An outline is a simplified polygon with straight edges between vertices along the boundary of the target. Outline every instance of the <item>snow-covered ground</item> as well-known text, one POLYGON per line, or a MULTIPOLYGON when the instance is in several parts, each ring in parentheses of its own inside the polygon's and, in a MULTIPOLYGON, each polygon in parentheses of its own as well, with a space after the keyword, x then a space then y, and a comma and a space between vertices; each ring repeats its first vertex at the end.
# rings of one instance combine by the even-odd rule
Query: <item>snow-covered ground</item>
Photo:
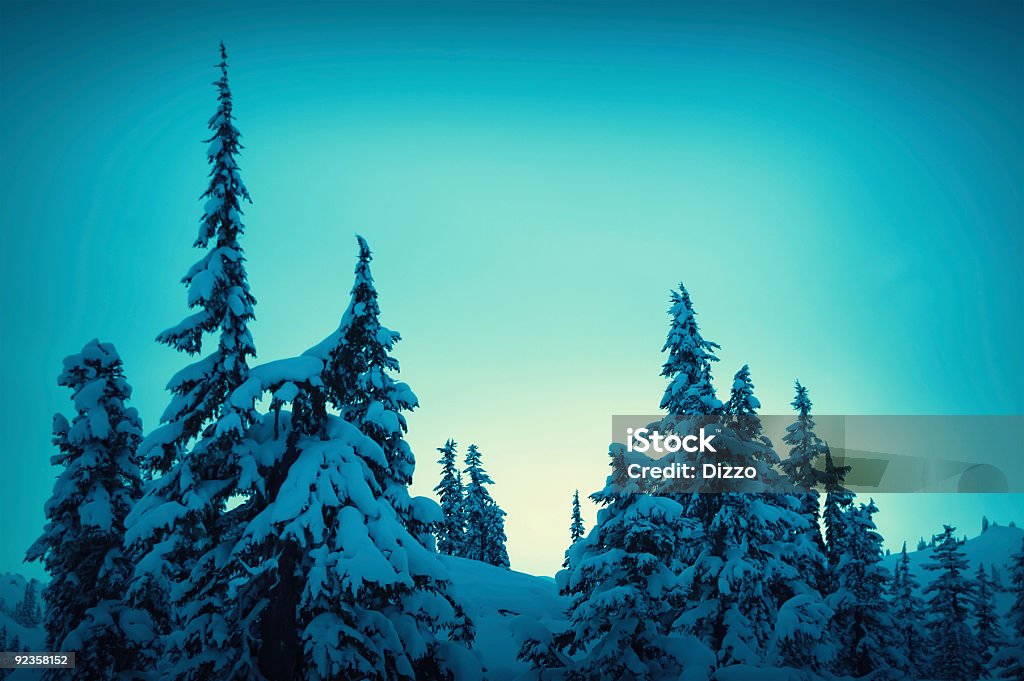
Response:
POLYGON ((496 567, 473 560, 445 556, 441 558, 448 567, 458 596, 476 625, 476 638, 474 646, 485 662, 487 679, 513 679, 526 672, 529 667, 516 660, 517 644, 513 636, 514 623, 520 618, 526 618, 542 624, 553 632, 565 628, 567 600, 559 595, 554 580, 548 577, 539 577, 496 567))
MULTIPOLYGON (((476 625, 476 647, 485 663, 487 678, 499 680, 518 678, 528 674, 527 666, 516 660, 517 644, 512 633, 520 621, 539 622, 551 631, 564 629, 567 600, 559 595, 554 580, 496 567, 471 560, 445 556, 441 559, 449 569, 457 596, 476 625)), ((1024 529, 994 525, 979 536, 969 539, 963 547, 973 570, 983 562, 988 570, 994 563, 1006 579, 1011 556, 1021 549, 1024 529)), ((0 578, 0 599, 9 612, 23 597, 27 581, 19 575, 3 574, 0 578)), ((40 629, 31 629, 20 626, 5 612, 0 612, 0 624, 32 648, 43 650, 44 636, 40 629)), ((932 548, 908 553, 911 569, 921 583, 926 584, 933 575, 922 567, 931 558, 932 548)), ((899 556, 894 554, 883 559, 891 570, 899 556)), ((1010 602, 1005 594, 1000 594, 1000 603, 1004 612, 1010 602)), ((35 677, 12 675, 11 680, 35 677)))

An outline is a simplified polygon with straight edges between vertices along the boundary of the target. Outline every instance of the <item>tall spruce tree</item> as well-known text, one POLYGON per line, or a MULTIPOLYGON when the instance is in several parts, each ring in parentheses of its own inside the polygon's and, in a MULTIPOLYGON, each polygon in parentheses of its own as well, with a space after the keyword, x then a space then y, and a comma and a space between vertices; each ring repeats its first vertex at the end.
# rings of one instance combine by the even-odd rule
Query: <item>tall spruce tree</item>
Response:
POLYGON ((467 482, 465 486, 464 504, 466 523, 466 530, 463 556, 472 559, 502 567, 509 567, 509 561, 505 544, 504 518, 506 514, 492 498, 486 486, 494 483, 483 467, 482 454, 475 444, 471 444, 468 448, 465 461, 467 482))
POLYGON ((993 655, 991 665, 999 679, 1024 680, 1024 539, 1020 549, 1011 559, 1008 590, 1012 596, 1007 620, 1008 628, 1006 639, 998 652, 993 655))
MULTIPOLYGON (((124 376, 123 363, 113 345, 92 340, 79 353, 66 357, 58 383, 71 390, 75 413, 70 420, 58 413, 53 420, 54 443, 59 451, 50 461, 62 469, 45 509, 48 522, 41 537, 28 549, 27 560, 41 560, 52 577, 45 590, 47 646, 49 650, 88 650, 77 659, 77 673, 83 678, 113 678, 137 670, 135 636, 125 633, 147 625, 145 616, 126 607, 122 598, 131 574, 131 563, 122 549, 125 518, 142 492, 136 451, 142 436, 142 423, 136 410, 126 405, 132 391, 124 376)), ((38 606, 35 601, 35 581, 30 581, 24 603, 22 625, 38 625, 38 606)), ((48 678, 64 678, 65 670, 52 669, 47 671, 48 678)))
POLYGON ((148 647, 162 665, 175 663, 179 679, 196 679, 227 675, 238 648, 227 624, 230 599, 225 547, 231 546, 245 525, 244 506, 235 506, 240 496, 238 446, 258 416, 253 402, 229 397, 248 381, 248 360, 256 354, 248 326, 254 317, 255 300, 249 290, 240 240, 243 233, 242 203, 250 200, 235 159, 241 147, 235 124, 226 53, 223 44, 220 49, 217 110, 210 119, 207 157, 211 172, 195 247, 209 249, 182 279, 188 288, 188 305, 197 311, 157 337, 159 341, 190 355, 202 353, 204 334, 216 334, 217 349, 174 375, 167 385, 173 396, 161 419, 163 424, 145 438, 139 449, 144 464, 153 475, 144 495, 127 519, 126 539, 136 565, 128 597, 132 604, 147 609, 154 623, 154 637, 148 647))
POLYGON ((935 536, 937 543, 929 562, 924 564, 924 569, 935 573, 934 577, 924 590, 928 598, 928 627, 933 654, 931 674, 934 678, 955 681, 964 681, 977 678, 981 670, 981 657, 978 641, 967 620, 976 594, 975 586, 967 575, 968 561, 961 547, 963 542, 954 536, 955 528, 945 524, 943 533, 935 536))
POLYGON ((885 595, 889 589, 890 572, 882 565, 881 537, 873 520, 877 508, 873 501, 855 507, 851 506, 843 512, 843 541, 834 572, 835 590, 829 595, 828 602, 834 612, 833 625, 834 636, 839 645, 839 654, 836 661, 836 671, 842 675, 888 679, 904 678, 908 665, 896 631, 897 625, 885 595))
POLYGON ((459 556, 463 555, 463 546, 466 524, 463 502, 463 487, 461 475, 456 458, 456 442, 452 439, 448 439, 444 446, 436 450, 442 454, 438 462, 442 468, 441 480, 434 490, 438 495, 443 516, 443 520, 437 530, 437 547, 440 552, 448 555, 459 556))
POLYGON ((910 569, 910 562, 905 541, 895 567, 892 586, 892 614, 898 636, 899 647, 904 651, 906 659, 906 673, 912 678, 921 678, 928 673, 928 644, 924 618, 925 609, 923 601, 918 594, 920 586, 918 581, 910 569))

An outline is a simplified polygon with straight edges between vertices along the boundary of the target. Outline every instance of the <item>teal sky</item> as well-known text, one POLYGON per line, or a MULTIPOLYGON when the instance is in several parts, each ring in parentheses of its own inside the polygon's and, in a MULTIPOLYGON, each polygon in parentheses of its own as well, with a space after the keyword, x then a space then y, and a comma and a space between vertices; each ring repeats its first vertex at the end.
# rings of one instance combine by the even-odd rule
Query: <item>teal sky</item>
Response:
MULTIPOLYGON (((1024 412, 1021 307, 1024 228, 1024 2, 956 3, 497 4, 13 3, 0 1, 0 291, 1 432, 0 571, 20 570, 23 551, 41 529, 54 472, 48 465, 50 416, 70 403, 55 381, 63 358, 96 336, 119 347, 147 427, 153 427, 168 398, 162 386, 187 360, 152 339, 187 313, 180 278, 200 253, 192 249, 206 180, 205 147, 218 40, 228 46, 238 122, 246 147, 239 162, 255 202, 246 215, 250 282, 259 302, 254 332, 260 362, 296 354, 331 332, 347 299, 358 231, 370 241, 385 323, 403 333, 397 356, 422 405, 409 421, 419 465, 414 490, 427 494, 437 478, 436 449, 448 436, 480 445, 505 510, 513 568, 550 575, 562 561, 572 489, 590 493, 603 484, 611 414, 654 413, 664 385, 659 375, 669 289, 682 279, 692 294, 704 335, 723 344, 716 382, 723 393, 737 367, 748 361, 766 413, 787 412, 794 377, 809 385, 818 412, 835 414, 1003 414, 1024 412)), ((1024 520, 1020 496, 881 498, 879 522, 891 546, 940 530, 947 521, 975 534, 982 512, 999 521, 1024 520)))

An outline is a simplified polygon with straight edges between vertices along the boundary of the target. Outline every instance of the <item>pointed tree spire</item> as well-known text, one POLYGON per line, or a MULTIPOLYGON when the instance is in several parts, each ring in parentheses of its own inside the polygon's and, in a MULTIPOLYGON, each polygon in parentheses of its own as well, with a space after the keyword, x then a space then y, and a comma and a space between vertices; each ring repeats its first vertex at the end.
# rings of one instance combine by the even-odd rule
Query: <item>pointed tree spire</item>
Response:
POLYGON ((411 498, 408 491, 415 469, 415 458, 405 437, 408 427, 405 413, 418 407, 418 399, 408 385, 395 379, 393 375, 399 371, 399 361, 391 354, 402 335, 381 325, 378 297, 370 267, 372 254, 365 238, 356 235, 359 251, 349 303, 336 330, 318 345, 306 351, 305 355, 323 359, 327 365, 324 375, 327 399, 347 421, 355 425, 381 446, 388 461, 381 483, 386 498, 391 502, 411 533, 425 541, 433 542, 434 525, 441 520, 429 513, 427 500, 411 498))
POLYGON ((746 416, 754 414, 761 408, 761 403, 754 394, 754 386, 752 382, 749 365, 744 364, 734 376, 729 402, 726 407, 726 412, 739 416, 746 416))
MULTIPOLYGON (((194 246, 207 250, 182 279, 188 289, 188 306, 196 312, 159 335, 158 341, 190 355, 202 353, 205 334, 216 334, 217 346, 214 351, 176 374, 167 385, 174 397, 161 419, 164 424, 143 443, 142 453, 155 470, 166 472, 188 442, 200 434, 204 426, 221 417, 227 396, 247 379, 249 358, 256 355, 248 325, 254 318, 255 299, 250 291, 245 266, 245 258, 239 240, 244 232, 242 203, 252 201, 241 177, 236 157, 241 149, 240 134, 234 124, 232 96, 229 84, 226 50, 220 44, 220 77, 214 84, 218 92, 218 108, 207 124, 213 135, 208 140, 209 185, 201 197, 206 200, 194 246)), ((238 409, 237 425, 220 434, 234 438, 256 417, 252 409, 238 409)))
POLYGON ((456 458, 457 443, 450 437, 443 447, 436 450, 442 455, 438 462, 442 468, 441 480, 434 490, 438 495, 444 520, 437 527, 437 547, 439 552, 449 555, 462 556, 465 531, 465 515, 463 505, 463 487, 461 473, 458 468, 456 458))
POLYGON ((661 408, 675 415, 703 415, 716 413, 721 407, 721 402, 717 400, 711 380, 711 364, 719 360, 713 352, 721 347, 716 343, 704 340, 699 331, 689 294, 681 282, 678 290, 670 293, 671 305, 668 312, 673 319, 662 351, 669 354, 660 374, 670 380, 660 403, 661 408))
POLYGON ((572 503, 570 531, 570 543, 569 548, 566 552, 562 565, 563 568, 568 568, 570 563, 569 552, 575 544, 576 544, 585 537, 585 530, 581 514, 578 489, 573 493, 572 503))
POLYGON ((573 496, 571 517, 570 534, 571 543, 574 544, 585 536, 585 529, 581 514, 579 495, 578 489, 576 489, 573 496))
POLYGON ((821 475, 814 465, 817 459, 825 453, 825 443, 815 434, 815 424, 811 414, 812 404, 806 387, 795 381, 796 392, 792 405, 798 414, 795 422, 789 425, 782 441, 791 447, 789 456, 781 462, 781 468, 798 491, 797 495, 800 501, 800 512, 808 522, 804 534, 813 544, 815 548, 812 564, 804 566, 812 584, 818 589, 824 584, 826 564, 824 540, 819 527, 820 499, 816 487, 821 480, 821 475))

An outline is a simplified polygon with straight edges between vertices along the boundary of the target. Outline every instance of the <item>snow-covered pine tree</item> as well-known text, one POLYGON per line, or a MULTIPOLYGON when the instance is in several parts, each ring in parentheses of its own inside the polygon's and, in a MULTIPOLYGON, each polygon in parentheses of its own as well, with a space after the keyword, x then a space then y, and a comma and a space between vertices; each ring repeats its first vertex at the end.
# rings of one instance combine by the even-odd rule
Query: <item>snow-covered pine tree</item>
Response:
POLYGON ((748 367, 744 366, 735 376, 726 416, 721 421, 713 460, 729 466, 753 467, 757 475, 753 481, 706 481, 691 509, 707 535, 686 575, 689 598, 674 627, 697 636, 717 655, 718 667, 741 665, 749 667, 792 666, 814 670, 827 664, 833 653, 826 626, 830 614, 818 593, 803 576, 799 566, 813 562, 814 544, 806 538, 808 521, 800 514, 800 501, 789 492, 790 486, 774 468, 780 461, 756 414, 761 402, 756 398, 748 367))
MULTIPOLYGON (((113 678, 136 669, 137 629, 146 627, 146 617, 126 607, 122 599, 133 567, 122 549, 125 517, 142 492, 137 457, 142 425, 137 411, 126 404, 131 395, 121 359, 113 345, 92 340, 79 353, 66 357, 57 383, 71 390, 75 413, 70 420, 58 413, 53 420, 54 443, 59 451, 50 461, 62 469, 45 509, 48 521, 43 533, 28 550, 27 560, 42 561, 52 578, 43 593, 47 605, 44 623, 48 649, 88 651, 77 660, 77 673, 83 678, 113 678)), ((37 626, 39 612, 33 579, 19 608, 21 624, 37 626)), ((47 670, 48 678, 64 678, 64 670, 47 670)))
POLYGON ((789 456, 781 462, 781 467, 798 491, 801 513, 808 522, 807 537, 815 546, 817 555, 810 554, 814 561, 802 568, 810 584, 819 589, 825 584, 825 572, 827 564, 824 542, 819 525, 820 504, 819 495, 815 488, 822 482, 822 474, 813 466, 819 457, 823 456, 826 448, 825 444, 815 433, 815 425, 811 412, 812 404, 806 387, 797 382, 795 398, 791 404, 798 414, 796 422, 788 426, 782 441, 791 447, 789 456))
POLYGON ((136 567, 128 596, 131 603, 148 611, 155 625, 150 651, 168 657, 159 663, 182 662, 175 673, 182 679, 222 676, 238 656, 224 621, 229 610, 227 591, 231 575, 226 572, 225 548, 232 545, 244 525, 243 511, 228 506, 237 502, 239 470, 237 447, 258 415, 252 402, 228 397, 248 380, 248 359, 256 354, 249 329, 255 301, 249 289, 240 240, 244 230, 241 220, 242 202, 250 200, 235 159, 241 147, 234 119, 226 53, 222 43, 220 51, 217 110, 209 121, 208 158, 210 179, 195 247, 209 249, 182 279, 188 288, 188 305, 198 311, 158 336, 158 341, 190 355, 202 353, 204 334, 215 334, 218 348, 173 376, 167 386, 173 396, 161 419, 162 425, 145 438, 139 448, 143 463, 153 475, 144 495, 127 519, 126 539, 136 567))
POLYGON ((1021 548, 1011 559, 1008 590, 1012 596, 1008 617, 1008 629, 1006 639, 1002 647, 992 658, 991 665, 998 678, 1017 681, 1024 681, 1024 540, 1022 540, 1021 548))
POLYGON ((307 355, 254 367, 247 382, 230 399, 249 402, 269 395, 271 411, 249 429, 239 446, 240 488, 247 500, 237 509, 249 520, 237 541, 228 548, 227 571, 232 575, 225 624, 236 652, 224 678, 294 678, 324 681, 339 679, 448 679, 453 667, 472 667, 475 659, 467 647, 473 636, 472 625, 452 596, 447 571, 435 552, 411 534, 384 494, 384 485, 390 478, 387 457, 378 443, 344 419, 326 410, 327 367, 323 359, 307 355))
POLYGON ((892 615, 898 637, 899 647, 904 653, 907 661, 906 672, 912 678, 921 678, 926 675, 929 667, 927 636, 925 630, 924 614, 925 610, 924 604, 918 593, 920 585, 910 569, 910 563, 905 541, 895 567, 891 591, 892 595, 892 615))
POLYGON ((943 533, 935 536, 936 546, 932 553, 930 562, 924 564, 924 569, 936 573, 924 591, 928 598, 928 627, 933 654, 931 674, 936 679, 956 681, 964 681, 977 678, 981 669, 981 657, 977 639, 968 622, 968 617, 975 595, 975 586, 967 575, 968 561, 961 547, 962 542, 953 535, 955 528, 945 524, 943 533))
MULTIPOLYGON (((570 529, 570 548, 585 536, 585 530, 581 514, 578 488, 573 493, 570 529)), ((569 555, 567 550, 562 565, 563 568, 569 568, 569 555)))
POLYGON ((829 595, 828 602, 834 612, 833 629, 835 640, 840 644, 835 666, 836 672, 841 675, 882 679, 904 679, 908 665, 896 629, 897 625, 885 595, 889 588, 890 573, 882 564, 881 537, 873 520, 877 508, 873 501, 846 509, 841 517, 844 523, 842 548, 834 573, 835 590, 829 595))
POLYGON ((456 458, 456 442, 452 439, 448 439, 444 446, 436 450, 442 454, 438 461, 442 469, 440 483, 433 489, 438 495, 443 516, 443 520, 437 529, 437 547, 439 552, 449 555, 462 556, 463 543, 466 527, 465 517, 463 509, 463 487, 461 475, 456 458))
POLYGON ((670 293, 671 306, 668 312, 673 320, 662 351, 669 354, 660 374, 670 380, 659 406, 671 415, 704 415, 718 413, 722 405, 716 397, 711 380, 711 364, 719 359, 713 353, 720 345, 702 338, 697 324, 689 295, 684 285, 680 283, 678 292, 674 291, 670 293))
POLYGON ((493 481, 482 465, 482 454, 475 444, 470 444, 465 459, 465 469, 467 480, 465 487, 464 504, 466 523, 466 530, 463 556, 469 558, 505 568, 509 567, 504 526, 505 513, 492 498, 487 488, 493 481))
POLYGON ((625 475, 624 447, 614 443, 609 449, 612 471, 603 490, 590 497, 602 507, 592 532, 569 548, 569 567, 556 575, 561 592, 571 598, 568 630, 555 636, 552 647, 537 645, 539 636, 528 638, 520 655, 539 669, 550 668, 555 659, 562 661, 564 678, 571 680, 610 680, 678 678, 688 669, 693 669, 701 679, 714 664, 714 655, 696 638, 684 632, 672 630, 671 625, 682 593, 674 561, 683 551, 679 544, 696 540, 701 531, 697 523, 685 517, 683 507, 672 499, 639 493, 636 482, 625 475))
POLYGON ((338 409, 344 418, 374 439, 384 449, 389 462, 384 483, 384 492, 411 532, 429 546, 433 544, 435 527, 442 517, 432 512, 437 506, 423 497, 411 498, 408 491, 415 469, 415 458, 404 436, 407 430, 406 412, 418 407, 418 400, 407 384, 395 380, 391 374, 399 372, 399 362, 391 354, 401 335, 381 325, 378 296, 370 269, 372 254, 365 239, 357 235, 359 253, 350 300, 337 330, 305 354, 322 358, 329 366, 324 378, 328 401, 338 409))
POLYGON ((979 563, 975 576, 975 587, 976 591, 972 609, 976 637, 983 667, 987 671, 993 656, 1001 646, 1003 638, 999 617, 996 610, 995 599, 996 588, 983 563, 979 563))
MULTIPOLYGON (((218 91, 218 107, 208 124, 213 134, 208 140, 209 185, 203 195, 206 200, 195 247, 209 250, 190 269, 182 281, 188 288, 188 306, 197 311, 158 336, 157 340, 189 355, 202 353, 204 334, 217 334, 217 349, 176 374, 167 385, 174 397, 161 418, 163 425, 146 438, 142 453, 149 465, 161 472, 168 472, 188 442, 199 435, 205 426, 223 416, 227 396, 246 380, 249 358, 256 355, 248 325, 254 318, 255 299, 251 293, 245 269, 245 259, 239 240, 244 232, 242 203, 252 201, 241 177, 236 157, 241 149, 240 134, 234 123, 232 95, 229 83, 226 51, 222 42, 220 46, 220 78, 214 83, 218 91)), ((222 436, 240 432, 255 417, 254 410, 240 409, 222 436)))
POLYGON ((37 592, 36 580, 30 579, 26 585, 26 589, 21 600, 16 605, 13 614, 13 619, 19 624, 25 627, 32 628, 39 626, 42 620, 42 611, 39 604, 37 592))

